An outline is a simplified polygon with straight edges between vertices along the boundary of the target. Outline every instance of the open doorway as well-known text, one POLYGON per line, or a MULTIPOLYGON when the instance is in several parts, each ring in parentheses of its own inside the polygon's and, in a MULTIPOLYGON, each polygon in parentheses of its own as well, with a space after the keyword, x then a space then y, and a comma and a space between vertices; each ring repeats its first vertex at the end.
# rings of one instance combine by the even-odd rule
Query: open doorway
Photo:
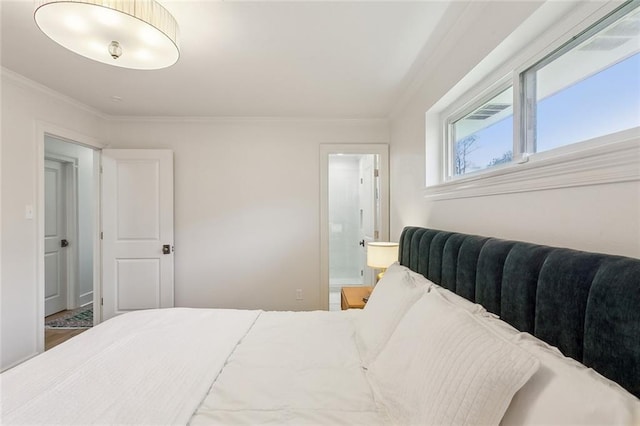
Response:
POLYGON ((388 170, 388 146, 376 144, 372 145, 321 145, 321 298, 324 302, 324 309, 341 310, 341 291, 343 287, 371 286, 374 282, 373 269, 366 267, 366 244, 372 241, 386 241, 389 235, 388 170))
POLYGON ((373 277, 371 269, 366 267, 366 244, 378 238, 380 211, 378 165, 380 157, 376 154, 329 154, 328 171, 329 267, 329 310, 340 310, 341 298, 341 290, 343 286, 373 286, 373 277))
POLYGON ((96 214, 96 200, 98 196, 95 185, 97 173, 96 168, 98 153, 93 149, 66 139, 44 133, 43 208, 44 288, 43 295, 44 311, 40 319, 44 324, 44 349, 46 350, 90 328, 94 323, 94 277, 97 266, 95 262, 96 214))

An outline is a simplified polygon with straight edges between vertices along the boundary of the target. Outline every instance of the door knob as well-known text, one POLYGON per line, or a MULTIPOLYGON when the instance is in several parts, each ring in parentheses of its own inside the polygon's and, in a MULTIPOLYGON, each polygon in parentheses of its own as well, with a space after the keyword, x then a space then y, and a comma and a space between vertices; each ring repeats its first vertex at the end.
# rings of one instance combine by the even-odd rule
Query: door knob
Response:
POLYGON ((364 239, 360 241, 359 244, 360 246, 364 247, 365 245, 365 241, 364 239))
POLYGON ((62 248, 69 246, 69 244, 68 240, 64 239, 62 239, 60 243, 61 247, 64 247, 62 248))

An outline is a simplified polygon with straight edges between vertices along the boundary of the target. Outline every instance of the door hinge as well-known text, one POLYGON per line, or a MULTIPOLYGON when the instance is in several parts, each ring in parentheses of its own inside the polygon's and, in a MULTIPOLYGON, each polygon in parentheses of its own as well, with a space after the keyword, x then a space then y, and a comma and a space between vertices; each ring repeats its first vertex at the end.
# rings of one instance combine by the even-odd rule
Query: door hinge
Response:
POLYGON ((374 169, 374 176, 375 178, 379 177, 379 169, 374 169))
POLYGON ((104 304, 104 301, 102 297, 101 299, 101 306, 105 305, 104 304))
POLYGON ((103 233, 101 230, 100 235, 100 239, 103 240, 103 233))
POLYGON ((376 239, 376 241, 379 237, 379 232, 380 231, 376 230, 374 232, 374 239, 376 239))
POLYGON ((100 166, 100 173, 103 173, 103 168, 104 167, 100 166))

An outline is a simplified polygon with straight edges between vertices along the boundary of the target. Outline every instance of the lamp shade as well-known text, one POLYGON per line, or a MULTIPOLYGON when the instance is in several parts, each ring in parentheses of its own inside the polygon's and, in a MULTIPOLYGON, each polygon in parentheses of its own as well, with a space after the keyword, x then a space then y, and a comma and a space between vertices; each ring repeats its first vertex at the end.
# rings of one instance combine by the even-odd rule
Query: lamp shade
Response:
POLYGON ((367 266, 377 269, 386 269, 393 263, 398 260, 398 250, 399 244, 392 242, 371 242, 367 244, 367 266))
POLYGON ((104 63, 125 68, 147 70, 164 68, 173 65, 179 58, 178 35, 178 26, 173 16, 162 6, 154 0, 37 0, 34 14, 34 18, 39 28, 50 38, 62 46, 82 56, 104 63))

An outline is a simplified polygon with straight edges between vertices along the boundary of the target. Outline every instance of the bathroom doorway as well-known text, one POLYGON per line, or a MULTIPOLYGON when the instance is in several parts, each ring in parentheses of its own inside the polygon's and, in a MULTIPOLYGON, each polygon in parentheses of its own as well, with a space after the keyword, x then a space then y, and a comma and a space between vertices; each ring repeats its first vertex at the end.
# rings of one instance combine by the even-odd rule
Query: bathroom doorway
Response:
POLYGON ((366 267, 366 246, 370 241, 388 240, 388 162, 386 145, 323 146, 322 159, 322 189, 323 233, 322 237, 323 267, 323 294, 329 310, 340 310, 340 293, 343 286, 373 286, 374 278, 373 269, 366 267))

